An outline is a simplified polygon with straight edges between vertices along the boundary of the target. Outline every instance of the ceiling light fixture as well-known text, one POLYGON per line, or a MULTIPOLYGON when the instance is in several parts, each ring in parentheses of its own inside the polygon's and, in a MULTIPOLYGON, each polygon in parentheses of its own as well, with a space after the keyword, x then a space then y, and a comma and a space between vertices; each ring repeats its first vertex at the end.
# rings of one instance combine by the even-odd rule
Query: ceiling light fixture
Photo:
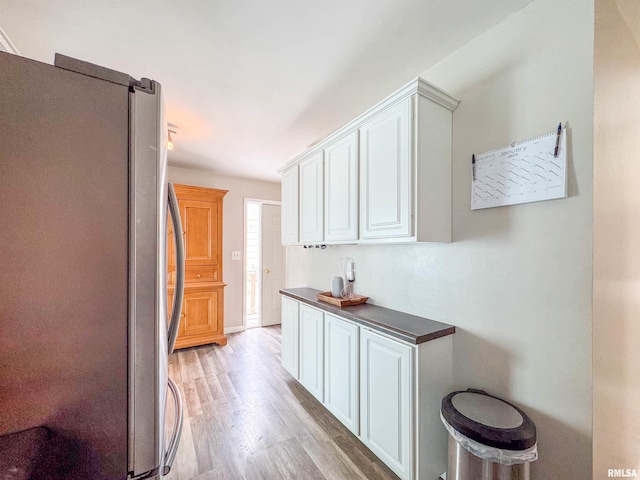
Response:
POLYGON ((167 147, 168 150, 172 150, 174 147, 174 146, 171 134, 176 134, 176 132, 172 130, 168 130, 168 134, 167 147))

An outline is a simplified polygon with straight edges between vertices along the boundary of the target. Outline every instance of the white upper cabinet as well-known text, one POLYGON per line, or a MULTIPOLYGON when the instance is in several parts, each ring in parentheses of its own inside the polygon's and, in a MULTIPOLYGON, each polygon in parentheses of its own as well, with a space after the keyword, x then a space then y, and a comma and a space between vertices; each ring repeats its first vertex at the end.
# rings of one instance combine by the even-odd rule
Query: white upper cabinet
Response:
POLYGON ((299 239, 299 199, 298 195, 299 191, 298 165, 294 165, 282 173, 281 194, 282 209, 281 211, 282 245, 294 245, 298 243, 299 239))
POLYGON ((300 207, 300 242, 304 244, 316 242, 323 242, 324 238, 324 182, 323 151, 316 154, 300 162, 299 167, 299 177, 300 185, 299 189, 300 207))
POLYGON ((372 118, 360 128, 360 238, 364 240, 399 237, 411 237, 413 233, 413 218, 411 136, 410 132, 412 109, 412 98, 407 98, 372 118))
POLYGON ((358 117, 290 161, 283 169, 283 226, 286 222, 287 201, 300 199, 300 217, 299 236, 294 242, 293 236, 299 232, 292 232, 283 244, 333 243, 451 242, 452 165, 451 156, 452 132, 452 112, 459 102, 429 83, 419 78, 400 89, 358 117), (285 197, 285 176, 296 166, 300 167, 298 197, 291 192, 285 197))
POLYGON ((325 242, 337 242, 356 241, 358 237, 358 131, 354 131, 325 148, 324 174, 325 204, 324 212, 325 242))

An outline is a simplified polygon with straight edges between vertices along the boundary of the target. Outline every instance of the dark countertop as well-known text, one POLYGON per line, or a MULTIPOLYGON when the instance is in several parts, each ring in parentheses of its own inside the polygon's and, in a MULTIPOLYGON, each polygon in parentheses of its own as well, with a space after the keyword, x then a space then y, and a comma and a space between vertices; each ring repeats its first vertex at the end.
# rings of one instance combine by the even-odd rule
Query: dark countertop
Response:
POLYGON ((365 303, 357 306, 339 307, 317 300, 316 294, 323 291, 310 288, 303 287, 301 288, 287 288, 279 290, 281 294, 292 298, 301 302, 355 322, 383 332, 411 344, 420 344, 441 337, 455 333, 455 326, 435 321, 425 318, 365 303))

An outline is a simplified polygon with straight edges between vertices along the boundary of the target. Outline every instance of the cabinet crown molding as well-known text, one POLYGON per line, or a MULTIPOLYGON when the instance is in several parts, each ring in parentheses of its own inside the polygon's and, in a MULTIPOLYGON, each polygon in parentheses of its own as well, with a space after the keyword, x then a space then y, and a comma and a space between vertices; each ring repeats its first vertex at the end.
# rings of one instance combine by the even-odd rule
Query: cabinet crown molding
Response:
POLYGON ((359 128, 363 124, 376 115, 401 100, 411 96, 417 94, 434 102, 451 111, 455 110, 459 103, 457 99, 430 83, 420 77, 417 77, 356 118, 315 143, 311 145, 294 157, 277 171, 281 173, 297 163, 303 158, 322 150, 331 143, 359 128))
POLYGON ((21 55, 17 49, 3 30, 0 27, 0 51, 2 51, 17 55, 21 55))

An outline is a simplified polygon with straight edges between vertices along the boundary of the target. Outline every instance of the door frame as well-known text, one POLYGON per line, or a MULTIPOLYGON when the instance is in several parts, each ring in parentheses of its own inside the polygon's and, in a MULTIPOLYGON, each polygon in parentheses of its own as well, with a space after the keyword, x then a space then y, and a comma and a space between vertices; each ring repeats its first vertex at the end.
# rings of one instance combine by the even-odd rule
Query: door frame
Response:
MULTIPOLYGON (((243 212, 243 235, 242 282, 242 325, 241 330, 246 330, 246 300, 246 284, 247 280, 246 269, 247 247, 247 203, 256 203, 260 205, 260 223, 259 244, 260 248, 259 255, 259 272, 262 272, 262 236, 261 232, 262 228, 262 205, 268 205, 283 206, 281 201, 244 197, 243 212)), ((262 325, 262 297, 261 295, 258 308, 260 319, 260 328, 262 325)), ((262 288, 261 274, 258 283, 261 291, 262 288)))

